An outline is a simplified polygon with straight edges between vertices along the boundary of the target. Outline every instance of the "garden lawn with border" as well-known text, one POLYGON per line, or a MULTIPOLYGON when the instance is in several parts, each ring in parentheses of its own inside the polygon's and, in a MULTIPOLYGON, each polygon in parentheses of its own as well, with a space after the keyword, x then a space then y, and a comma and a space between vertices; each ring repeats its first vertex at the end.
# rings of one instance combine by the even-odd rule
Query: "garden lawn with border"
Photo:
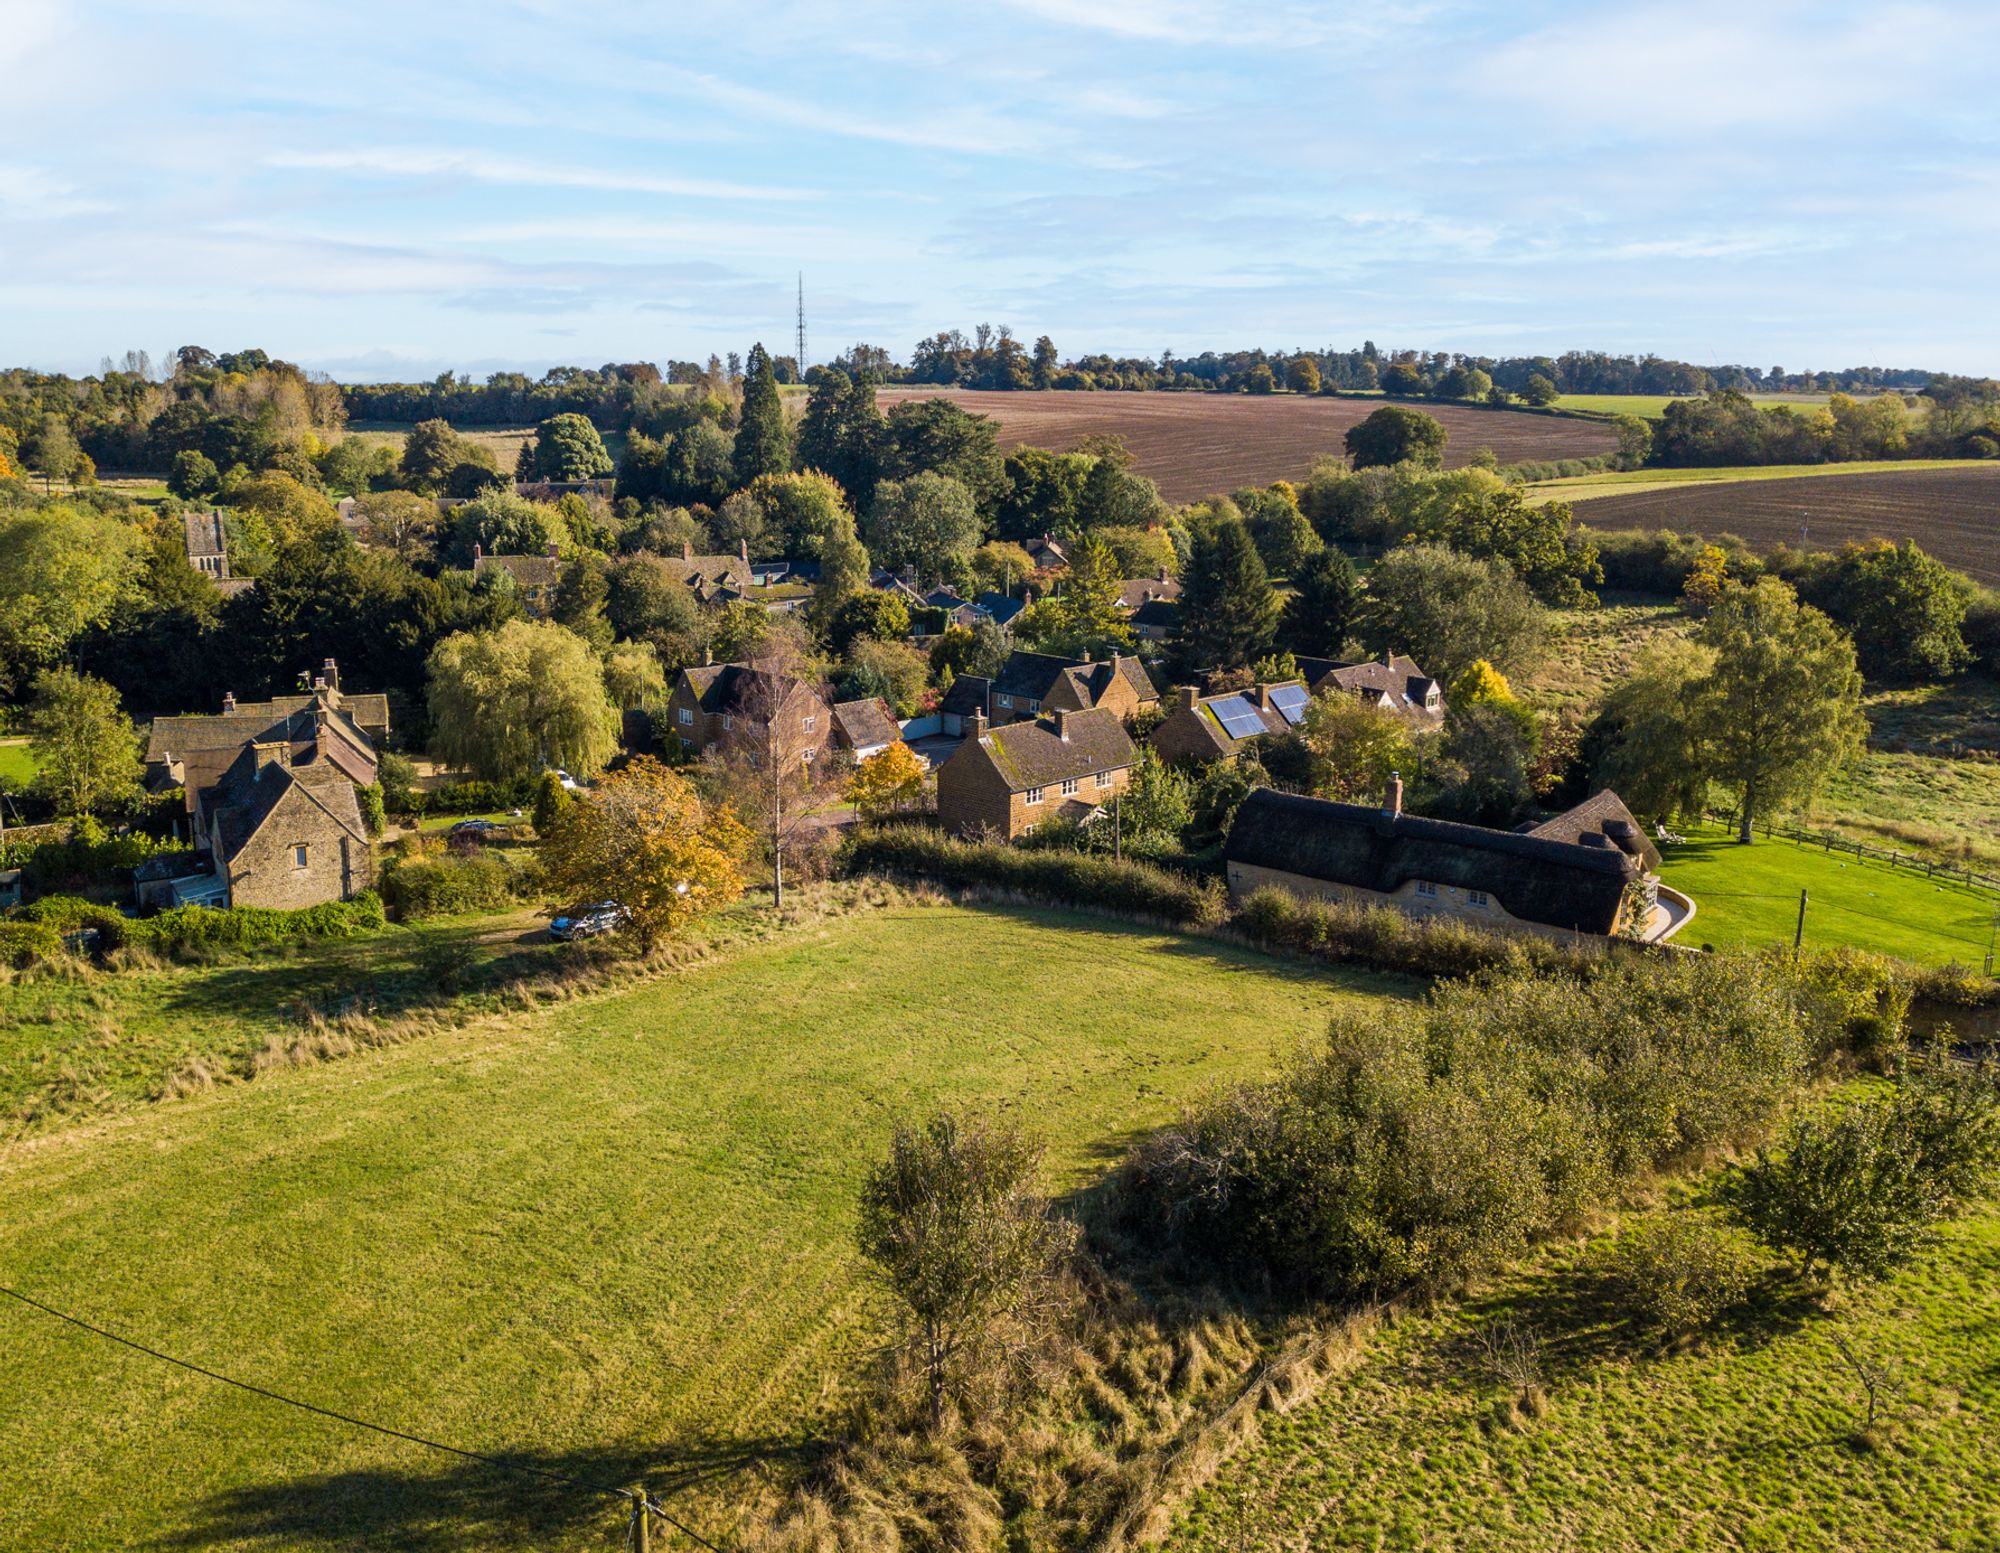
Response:
POLYGON ((1682 936, 1689 947, 1749 948, 1792 944, 1797 926, 1801 888, 1808 892, 1804 942, 1811 947, 1854 946, 1930 965, 1982 965, 2000 897, 1927 877, 1920 868, 1899 867, 1763 834, 1747 847, 1736 842, 1733 831, 1718 825, 1686 827, 1686 844, 1664 846, 1661 879, 1694 898, 1699 912, 1682 936))
MULTIPOLYGON (((456 1030, 81 1125, 0 1151, 0 1281, 148 1343, 324 1406, 595 1483, 702 1484, 671 1502, 720 1542, 767 1473, 782 1483, 887 1328, 853 1245, 858 1183, 899 1122, 949 1104, 988 1107, 1049 1139, 1052 1185, 1079 1186, 1205 1085, 1264 1073, 1282 1046, 1319 1033, 1343 999, 1403 994, 1412 985, 1064 911, 897 904, 775 929, 695 966, 600 995, 484 1017, 456 1030)), ((366 1434, 178 1371, 9 1303, 0 1313, 0 1547, 604 1549, 623 1536, 621 1501, 366 1434)))

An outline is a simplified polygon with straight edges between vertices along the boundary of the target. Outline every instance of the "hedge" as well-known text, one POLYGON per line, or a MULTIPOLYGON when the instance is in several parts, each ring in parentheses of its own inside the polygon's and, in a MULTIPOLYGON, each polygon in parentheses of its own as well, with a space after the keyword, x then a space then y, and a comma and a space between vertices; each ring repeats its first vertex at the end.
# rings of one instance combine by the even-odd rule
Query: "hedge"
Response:
POLYGON ((399 921, 499 908, 513 903, 527 882, 524 872, 492 853, 476 852, 469 855, 428 856, 393 860, 384 870, 380 881, 384 902, 399 921))
POLYGON ((35 962, 52 958, 60 954, 63 948, 61 932, 49 924, 22 920, 0 921, 0 964, 21 969, 35 962))
POLYGON ((929 879, 953 887, 985 886, 1009 890, 1046 901, 1123 913, 1185 926, 1214 926, 1226 916, 1225 896, 1219 885, 1147 864, 1076 853, 1022 850, 1004 844, 958 841, 921 827, 905 825, 879 828, 858 834, 848 843, 845 860, 847 869, 929 879))
POLYGON ((181 906, 128 924, 129 942, 150 945, 169 951, 224 945, 256 945, 317 938, 349 938, 379 931, 387 922, 381 898, 372 890, 343 902, 330 902, 294 911, 244 907, 222 910, 196 905, 181 906))
POLYGON ((469 781, 443 786, 431 791, 413 791, 408 796, 410 810, 423 814, 470 814, 498 812, 520 806, 528 799, 528 785, 524 783, 497 783, 482 781, 469 781))

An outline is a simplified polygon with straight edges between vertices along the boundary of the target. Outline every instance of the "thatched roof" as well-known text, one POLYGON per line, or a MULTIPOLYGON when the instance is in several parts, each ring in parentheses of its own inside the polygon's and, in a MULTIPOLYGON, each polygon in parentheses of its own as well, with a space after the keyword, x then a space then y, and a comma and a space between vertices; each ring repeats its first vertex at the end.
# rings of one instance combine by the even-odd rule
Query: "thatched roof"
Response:
POLYGON ((1607 935, 1615 927, 1627 884, 1640 876, 1640 862, 1615 848, 1442 821, 1257 788, 1241 804, 1224 847, 1226 860, 1386 894, 1413 880, 1484 892, 1515 918, 1553 928, 1607 935))

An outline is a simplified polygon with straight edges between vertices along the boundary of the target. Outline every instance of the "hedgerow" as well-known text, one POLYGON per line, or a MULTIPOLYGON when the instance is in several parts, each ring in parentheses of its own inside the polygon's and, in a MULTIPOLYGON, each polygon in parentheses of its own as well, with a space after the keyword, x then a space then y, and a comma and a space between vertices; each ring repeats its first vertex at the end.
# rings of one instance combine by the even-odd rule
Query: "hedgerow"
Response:
POLYGON ((384 869, 379 883, 386 907, 399 921, 504 907, 516 900, 531 883, 528 870, 517 868, 498 856, 482 851, 468 855, 444 854, 393 859, 384 869))
POLYGON ((248 907, 217 909, 196 905, 181 906, 127 924, 129 942, 172 952, 211 947, 263 945, 303 939, 355 937, 378 931, 387 924, 382 899, 372 890, 346 901, 326 903, 293 911, 248 907))

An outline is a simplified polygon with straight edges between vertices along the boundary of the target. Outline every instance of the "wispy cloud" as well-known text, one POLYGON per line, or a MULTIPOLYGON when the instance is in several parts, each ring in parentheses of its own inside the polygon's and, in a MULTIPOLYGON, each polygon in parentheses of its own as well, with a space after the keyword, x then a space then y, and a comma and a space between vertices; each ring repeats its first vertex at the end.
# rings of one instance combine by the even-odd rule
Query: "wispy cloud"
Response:
POLYGON ((790 201, 819 199, 818 192, 803 188, 740 183, 503 158, 480 153, 437 148, 379 147, 335 151, 280 150, 264 158, 267 166, 280 169, 309 170, 388 178, 465 179, 491 184, 649 194, 710 199, 790 201))

